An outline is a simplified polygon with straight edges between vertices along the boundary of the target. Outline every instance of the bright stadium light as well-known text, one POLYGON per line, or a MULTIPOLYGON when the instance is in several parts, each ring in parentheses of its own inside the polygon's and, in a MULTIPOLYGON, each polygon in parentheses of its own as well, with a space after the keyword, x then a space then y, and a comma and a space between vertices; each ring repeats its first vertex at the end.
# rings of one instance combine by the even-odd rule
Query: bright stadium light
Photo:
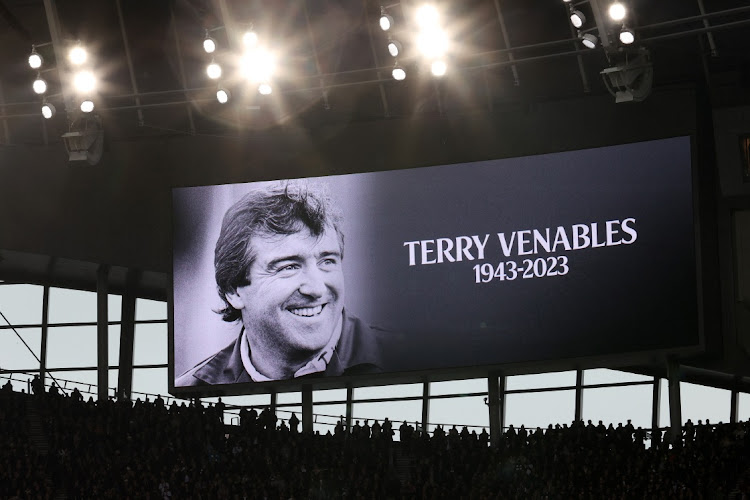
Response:
POLYGON ((272 78, 275 68, 275 61, 273 55, 264 49, 256 49, 245 54, 240 61, 240 70, 242 75, 249 81, 255 83, 268 81, 272 78))
POLYGON ((37 77, 33 83, 33 89, 36 94, 44 94, 47 90, 47 85, 46 80, 42 79, 38 74, 37 77))
POLYGON ((390 39, 392 40, 389 40, 387 48, 389 53, 392 57, 397 57, 401 53, 402 47, 401 43, 396 40, 390 39))
POLYGON ((431 72, 433 76, 440 77, 444 76, 447 70, 447 65, 445 61, 441 60, 437 60, 432 62, 431 67, 431 72))
POLYGON ((626 17, 627 13, 626 7, 620 2, 615 2, 610 5, 608 12, 611 19, 618 22, 623 20, 626 17))
POLYGON ((219 103, 224 104, 228 102, 231 97, 231 94, 228 89, 224 88, 223 86, 219 86, 216 93, 216 97, 219 103))
POLYGON ((209 54, 214 53, 216 49, 216 43, 214 39, 209 36, 207 31, 203 44, 204 51, 209 54))
POLYGON ((271 94, 273 89, 272 88, 270 84, 266 83, 261 83, 258 87, 258 92, 262 95, 269 95, 271 94))
POLYGON ((384 7, 381 7, 381 15, 379 19, 379 24, 380 28, 384 31, 390 30, 393 25, 394 20, 386 11, 384 7))
POLYGON ((585 34, 581 35, 581 41, 584 46, 590 49, 595 49, 598 43, 598 38, 594 35, 590 33, 585 34))
POLYGON ((56 110, 54 106, 50 103, 44 102, 41 108, 41 110, 42 114, 45 119, 50 119, 56 114, 56 110))
POLYGON ((248 31, 244 33, 244 34, 242 39, 243 43, 246 48, 253 48, 257 44, 258 38, 257 34, 253 31, 248 31))
POLYGON ((68 56, 70 62, 75 66, 79 66, 85 63, 88 58, 87 50, 79 44, 77 44, 69 51, 68 56))
POLYGON ((82 93, 88 93, 94 90, 96 84, 96 80, 93 74, 89 71, 80 71, 75 74, 73 83, 75 88, 77 92, 82 93))
POLYGON ((393 68, 392 72, 392 76, 395 80, 400 81, 404 80, 406 77, 406 73, 404 69, 404 68, 397 64, 393 68))
POLYGON ((633 30, 624 26, 623 27, 619 35, 620 42, 627 45, 634 43, 635 39, 635 34, 633 30))
POLYGON ((581 11, 573 9, 570 13, 570 18, 572 25, 576 28, 580 28, 584 25, 586 21, 586 17, 581 11))
POLYGON ((430 4, 424 4, 417 9, 416 14, 416 21, 418 26, 422 29, 429 29, 438 27, 439 14, 435 6, 430 4))
POLYGON ((29 66, 33 69, 39 69, 43 63, 43 59, 41 55, 37 53, 35 47, 33 47, 28 59, 29 66))
POLYGON ((89 99, 85 99, 81 104, 80 107, 81 111, 85 113, 89 113, 93 111, 94 107, 94 105, 93 101, 89 99))
POLYGON ((209 78, 215 80, 221 77, 222 73, 222 69, 220 65, 212 61, 207 67, 206 71, 209 78))
POLYGON ((446 34, 441 28, 430 28, 420 32, 417 37, 417 46, 422 55, 428 58, 437 58, 442 56, 446 53, 448 46, 448 39, 446 34))

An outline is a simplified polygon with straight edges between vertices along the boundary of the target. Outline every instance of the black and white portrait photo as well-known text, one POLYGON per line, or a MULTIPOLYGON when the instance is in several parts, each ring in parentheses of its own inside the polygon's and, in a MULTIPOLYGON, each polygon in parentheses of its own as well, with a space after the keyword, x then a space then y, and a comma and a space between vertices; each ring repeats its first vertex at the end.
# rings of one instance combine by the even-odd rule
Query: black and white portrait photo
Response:
POLYGON ((175 387, 215 386, 320 377, 359 376, 452 368, 467 369, 549 359, 565 359, 696 345, 699 340, 697 321, 697 280, 690 140, 689 136, 601 148, 471 163, 301 179, 173 188, 173 374, 175 387))

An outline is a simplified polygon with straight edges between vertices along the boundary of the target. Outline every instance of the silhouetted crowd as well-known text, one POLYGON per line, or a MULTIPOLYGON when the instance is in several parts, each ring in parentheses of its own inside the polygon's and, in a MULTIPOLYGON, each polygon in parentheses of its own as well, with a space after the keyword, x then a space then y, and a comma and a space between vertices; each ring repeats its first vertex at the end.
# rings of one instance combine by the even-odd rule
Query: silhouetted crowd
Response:
POLYGON ((486 431, 437 427, 431 435, 408 423, 357 421, 348 431, 342 420, 326 435, 301 433, 297 416, 282 422, 269 410, 242 409, 238 426, 226 426, 223 421, 224 404, 204 406, 199 402, 166 405, 160 397, 154 401, 86 401, 75 389, 69 396, 35 386, 35 395, 13 392, 9 383, 0 392, 0 498, 51 498, 64 493, 68 498, 209 499, 434 499, 546 498, 550 499, 657 498, 742 498, 750 492, 748 479, 750 424, 686 424, 678 435, 655 433, 649 443, 649 434, 628 424, 615 426, 580 422, 541 429, 509 428, 493 447, 486 431))

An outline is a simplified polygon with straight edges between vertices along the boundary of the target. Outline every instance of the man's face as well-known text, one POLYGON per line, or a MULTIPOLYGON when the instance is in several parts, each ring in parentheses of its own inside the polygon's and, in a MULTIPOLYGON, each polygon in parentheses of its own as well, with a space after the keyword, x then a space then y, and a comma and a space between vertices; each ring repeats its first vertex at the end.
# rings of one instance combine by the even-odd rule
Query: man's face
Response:
POLYGON ((249 269, 249 285, 239 287, 234 294, 228 294, 227 298, 234 308, 241 310, 242 318, 252 348, 254 344, 285 356, 290 359, 307 357, 323 348, 329 341, 342 314, 344 294, 344 284, 341 249, 337 232, 331 227, 327 227, 322 236, 316 237, 306 228, 299 232, 290 235, 262 234, 253 236, 251 243, 257 257, 249 269))

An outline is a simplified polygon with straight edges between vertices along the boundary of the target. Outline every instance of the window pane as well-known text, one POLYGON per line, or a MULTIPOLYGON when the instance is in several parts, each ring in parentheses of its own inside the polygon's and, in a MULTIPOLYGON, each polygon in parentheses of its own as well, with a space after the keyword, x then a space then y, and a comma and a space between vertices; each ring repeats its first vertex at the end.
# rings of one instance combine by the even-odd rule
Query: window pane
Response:
POLYGON ((401 422, 405 420, 412 423, 417 422, 421 420, 422 406, 422 401, 398 401, 394 402, 362 403, 353 405, 353 426, 355 421, 360 419, 360 425, 364 424, 365 419, 370 420, 370 426, 376 418, 381 424, 386 417, 393 422, 392 426, 394 431, 394 439, 398 440, 398 428, 401 422))
POLYGON ((285 393, 281 393, 277 394, 277 405, 282 404, 286 404, 290 403, 301 404, 302 401, 301 392, 289 392, 285 393))
POLYGON ((345 401, 346 397, 347 389, 329 389, 327 390, 315 390, 313 393, 313 403, 331 401, 345 401))
POLYGON ((449 381, 437 382, 430 382, 430 396, 443 395, 457 395, 469 393, 479 393, 477 392, 487 393, 488 387, 488 383, 486 378, 481 378, 477 379, 473 379, 449 381))
POLYGON ((301 432, 302 428, 301 420, 302 420, 302 406, 293 406, 291 407, 277 408, 276 414, 277 416, 277 427, 281 424, 282 420, 288 427, 290 422, 288 422, 294 412, 300 421, 297 430, 301 432))
POLYGON ((538 374, 522 375, 517 375, 508 377, 506 383, 506 390, 515 390, 541 388, 546 388, 575 386, 576 380, 576 371, 566 371, 564 372, 555 372, 538 374))
POLYGON ((20 392, 30 393, 29 381, 33 378, 33 374, 8 373, 4 373, 0 375, 0 386, 4 386, 8 381, 10 381, 13 391, 20 392))
POLYGON ((659 426, 661 428, 669 427, 670 425, 669 389, 668 384, 668 379, 660 379, 660 403, 659 426))
POLYGON ((49 323, 88 322, 96 322, 97 318, 97 296, 95 292, 58 288, 51 288, 49 302, 49 315, 48 319, 49 323))
POLYGON ((711 423, 716 424, 720 422, 729 423, 729 418, 731 395, 731 391, 707 386, 681 382, 680 387, 682 418, 683 423, 690 419, 695 425, 699 419, 703 420, 710 419, 711 423))
MULTIPOLYGON (((42 320, 42 310, 43 286, 20 284, 0 284, 0 310, 7 319, 12 325, 33 324, 41 324, 42 320)), ((0 318, 0 327, 8 324, 0 318)))
POLYGON ((606 426, 611 423, 616 427, 618 423, 626 424, 629 418, 634 427, 651 428, 651 413, 653 390, 652 384, 642 386, 634 386, 588 389, 583 390, 583 409, 582 416, 584 421, 590 420, 596 425, 600 419, 606 426))
POLYGON ((82 367, 97 367, 97 326, 77 326, 75 327, 50 327, 48 331, 47 364, 49 368, 82 367))
POLYGON ((40 363, 37 359, 41 357, 41 328, 22 328, 16 330, 18 335, 11 329, 0 330, 0 368, 9 370, 16 369, 20 369, 39 370, 40 363))
MULTIPOLYGON (((270 394, 258 394, 256 395, 230 396, 222 397, 222 401, 226 406, 227 408, 235 406, 238 407, 256 408, 265 407, 270 405, 270 394)), ((217 402, 219 398, 205 398, 204 401, 217 402)))
POLYGON ((324 435, 329 431, 333 434, 336 423, 343 417, 345 422, 346 408, 346 404, 318 404, 313 406, 313 430, 318 432, 322 435, 324 435))
POLYGON ((109 294, 108 299, 108 321, 121 321, 122 297, 123 296, 119 295, 109 294))
POLYGON ((423 392, 423 386, 420 382, 416 384, 408 384, 384 386, 355 388, 353 396, 354 400, 367 399, 386 398, 401 397, 422 396, 423 392))
MULTIPOLYGON (((80 391, 86 400, 90 395, 97 399, 97 370, 81 370, 79 371, 70 371, 50 372, 50 375, 54 377, 58 385, 63 389, 67 395, 76 387, 80 391)), ((52 381, 46 380, 47 390, 52 381)))
POLYGON ((746 421, 750 419, 750 394, 744 393, 739 393, 738 410, 738 421, 746 421))
POLYGON ((168 361, 168 333, 167 324, 136 324, 135 328, 134 359, 134 365, 155 364, 166 364, 168 361))
POLYGON ((653 381, 652 377, 615 370, 607 369, 590 369, 584 371, 584 385, 595 384, 602 384, 628 382, 653 381))
POLYGON ((146 396, 153 401, 157 395, 164 395, 168 394, 167 368, 163 368, 133 369, 132 394, 131 400, 139 399, 144 400, 146 396))
POLYGON ((108 327, 109 336, 108 339, 108 362, 110 366, 119 366, 120 335, 121 327, 120 325, 112 325, 108 327))
POLYGON ((143 299, 136 299, 136 321, 151 320, 167 320, 167 306, 166 302, 143 299))
POLYGON ((489 428, 489 410, 482 396, 472 396, 468 397, 459 397, 447 399, 435 399, 430 401, 429 416, 430 424, 428 428, 431 432, 434 428, 436 424, 441 424, 446 431, 454 425, 460 431, 463 426, 467 426, 470 432, 474 429, 479 434, 482 428, 489 428))
POLYGON ((545 428, 551 424, 571 424, 575 414, 575 390, 563 390, 546 392, 519 394, 506 394, 506 426, 513 425, 516 429, 523 425, 529 430, 538 427, 545 428))

